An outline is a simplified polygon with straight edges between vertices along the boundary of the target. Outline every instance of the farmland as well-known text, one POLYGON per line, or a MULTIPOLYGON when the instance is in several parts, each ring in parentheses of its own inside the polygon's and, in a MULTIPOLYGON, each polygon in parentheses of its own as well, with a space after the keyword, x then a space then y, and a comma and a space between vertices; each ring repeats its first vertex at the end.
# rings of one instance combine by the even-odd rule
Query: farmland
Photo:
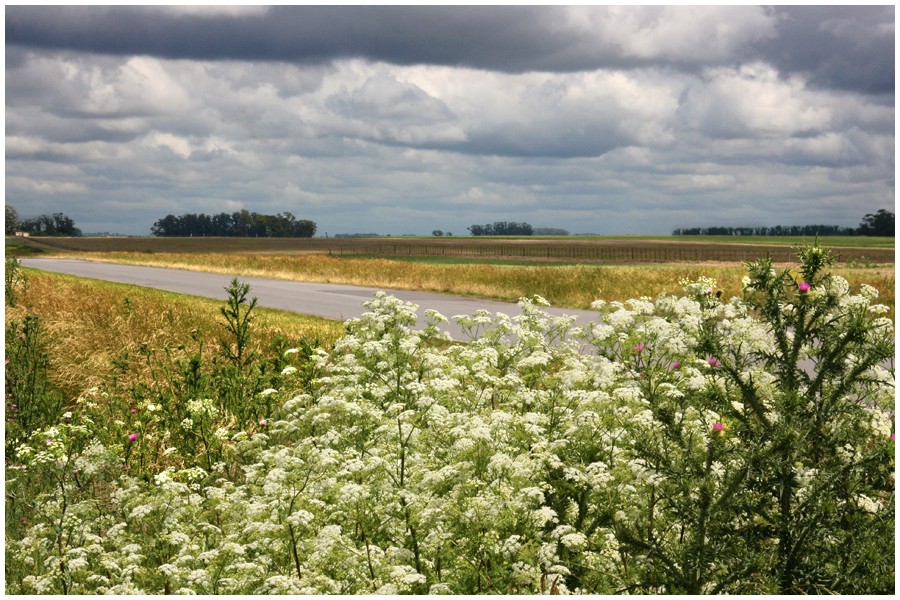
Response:
MULTIPOLYGON (((793 260, 795 247, 815 241, 802 238, 747 238, 644 236, 609 237, 587 237, 569 236, 548 238, 402 237, 362 238, 144 238, 32 238, 19 244, 52 252, 84 252, 193 253, 280 254, 288 255, 319 254, 334 256, 349 256, 474 258, 492 260, 556 261, 613 264, 747 261, 769 256, 780 262, 793 260)), ((894 240, 889 238, 839 237, 826 239, 823 243, 834 247, 840 262, 859 264, 894 264, 894 240)))

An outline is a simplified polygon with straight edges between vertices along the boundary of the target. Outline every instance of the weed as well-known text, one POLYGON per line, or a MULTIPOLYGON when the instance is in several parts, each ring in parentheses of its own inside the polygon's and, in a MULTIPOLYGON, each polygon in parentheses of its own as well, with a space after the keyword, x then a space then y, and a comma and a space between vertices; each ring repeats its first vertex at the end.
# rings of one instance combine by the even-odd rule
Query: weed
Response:
POLYGON ((62 413, 63 403, 61 395, 48 384, 48 371, 50 360, 41 337, 40 319, 35 315, 28 315, 21 321, 11 321, 6 328, 6 354, 5 377, 6 412, 6 455, 8 460, 14 457, 16 449, 33 430, 48 426, 58 421, 62 413))
POLYGON ((15 308, 20 292, 24 293, 24 289, 27 285, 27 278, 22 270, 20 261, 14 257, 7 257, 5 261, 5 305, 15 308))

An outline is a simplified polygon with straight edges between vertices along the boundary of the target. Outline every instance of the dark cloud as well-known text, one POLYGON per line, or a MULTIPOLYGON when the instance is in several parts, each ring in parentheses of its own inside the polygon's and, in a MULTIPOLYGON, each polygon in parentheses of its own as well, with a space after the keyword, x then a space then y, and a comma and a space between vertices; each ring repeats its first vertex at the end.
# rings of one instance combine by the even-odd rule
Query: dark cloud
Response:
POLYGON ((422 63, 459 64, 499 67, 515 70, 528 69, 535 56, 554 56, 566 45, 558 36, 537 35, 548 15, 543 9, 523 7, 509 8, 383 7, 369 6, 347 7, 312 6, 308 7, 272 7, 262 14, 236 17, 227 15, 175 14, 124 7, 15 7, 6 7, 6 39, 8 44, 125 55, 144 54, 167 58, 183 58, 201 60, 237 59, 241 60, 318 62, 351 57, 363 57, 400 64, 422 63))
POLYGON ((823 87, 853 90, 876 94, 893 94, 895 83, 895 18, 893 6, 795 6, 777 8, 778 36, 774 43, 758 43, 754 47, 761 57, 781 70, 783 74, 800 73, 808 75, 812 83, 823 87))
POLYGON ((6 7, 6 44, 117 55, 150 55, 163 58, 319 63, 355 57, 401 65, 420 64, 460 66, 514 73, 533 71, 564 71, 668 65, 685 70, 764 58, 786 75, 806 72, 819 85, 874 93, 891 93, 894 85, 894 7, 860 7, 724 7, 707 15, 703 30, 680 30, 683 24, 674 13, 679 7, 633 7, 628 14, 606 7, 486 6, 464 7, 387 6, 278 6, 246 13, 226 14, 130 7, 12 6, 6 7), (649 49, 635 43, 623 43, 621 36, 655 41, 659 46, 649 49))

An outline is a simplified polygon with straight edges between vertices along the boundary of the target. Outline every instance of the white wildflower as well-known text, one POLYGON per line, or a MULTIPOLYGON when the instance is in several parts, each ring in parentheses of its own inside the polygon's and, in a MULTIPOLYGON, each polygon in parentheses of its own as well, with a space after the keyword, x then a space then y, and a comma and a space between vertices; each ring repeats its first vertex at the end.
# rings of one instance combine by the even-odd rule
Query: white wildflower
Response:
POLYGON ((556 512, 551 508, 547 506, 543 506, 531 512, 532 519, 537 527, 544 527, 548 523, 556 523, 558 519, 556 512))
POLYGON ((881 504, 877 500, 865 495, 856 495, 856 501, 858 506, 865 511, 873 514, 877 513, 882 509, 881 504))

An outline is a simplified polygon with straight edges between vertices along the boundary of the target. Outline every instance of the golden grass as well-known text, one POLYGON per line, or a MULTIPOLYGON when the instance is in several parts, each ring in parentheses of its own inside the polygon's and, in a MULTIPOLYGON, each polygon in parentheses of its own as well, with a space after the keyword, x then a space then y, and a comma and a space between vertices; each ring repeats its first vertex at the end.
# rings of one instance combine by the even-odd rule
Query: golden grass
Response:
MULTIPOLYGON (((510 301, 526 296, 541 295, 553 305, 568 308, 588 308, 595 299, 622 301, 643 296, 655 297, 662 293, 681 293, 680 279, 695 279, 703 275, 716 278, 725 297, 741 296, 741 278, 747 273, 743 265, 727 264, 708 265, 696 264, 639 265, 506 266, 486 264, 431 264, 372 258, 337 258, 320 255, 292 255, 178 254, 106 253, 89 255, 91 259, 139 265, 158 266, 248 276, 369 286, 390 289, 417 290, 510 301)), ((881 291, 881 301, 894 309, 894 271, 892 266, 874 269, 841 267, 833 271, 847 278, 854 287, 866 282, 881 291)))
MULTIPOLYGON (((27 289, 14 308, 6 307, 5 321, 20 320, 27 314, 37 314, 40 319, 42 335, 51 359, 51 381, 68 394, 75 395, 104 381, 113 370, 114 360, 125 360, 139 372, 134 374, 139 380, 148 376, 141 353, 142 344, 159 353, 166 347, 178 353, 181 345, 195 352, 198 345, 190 338, 194 330, 204 342, 204 352, 208 357, 217 350, 219 337, 224 332, 219 307, 224 305, 224 292, 222 300, 205 299, 145 288, 33 271, 29 271, 27 289)), ((253 332, 257 350, 264 350, 279 333, 295 342, 303 337, 318 338, 327 347, 344 332, 341 322, 282 311, 256 308, 253 332)))

